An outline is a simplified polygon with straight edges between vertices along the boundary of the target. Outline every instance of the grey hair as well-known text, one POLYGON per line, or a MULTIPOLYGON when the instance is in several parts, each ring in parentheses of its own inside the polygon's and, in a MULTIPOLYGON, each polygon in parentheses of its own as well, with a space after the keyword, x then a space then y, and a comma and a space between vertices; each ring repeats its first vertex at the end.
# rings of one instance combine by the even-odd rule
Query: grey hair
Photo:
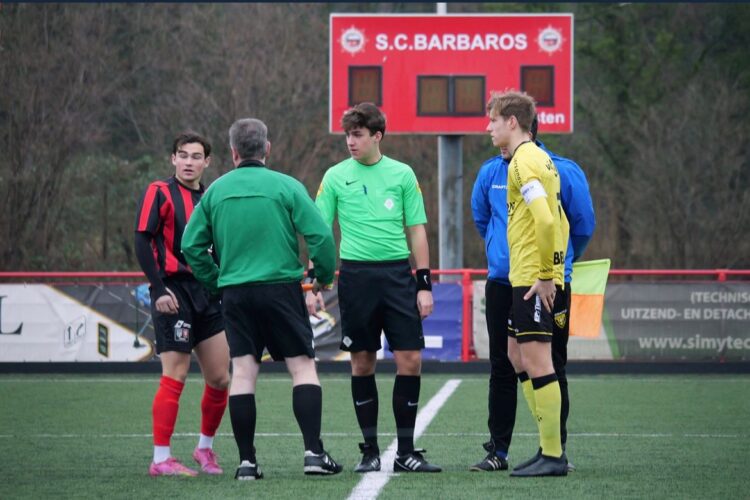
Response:
POLYGON ((260 120, 252 118, 238 119, 230 128, 229 133, 230 147, 236 150, 241 160, 260 159, 264 158, 266 152, 267 134, 267 126, 260 120))

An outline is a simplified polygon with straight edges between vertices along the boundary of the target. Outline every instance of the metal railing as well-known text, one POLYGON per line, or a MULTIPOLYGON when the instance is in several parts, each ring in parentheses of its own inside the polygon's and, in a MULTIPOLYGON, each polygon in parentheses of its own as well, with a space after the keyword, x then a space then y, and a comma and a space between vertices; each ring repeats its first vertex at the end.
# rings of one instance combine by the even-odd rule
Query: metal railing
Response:
MULTIPOLYGON (((458 269, 433 270, 432 274, 440 276, 461 276, 458 282, 462 288, 462 332, 461 359, 465 362, 471 359, 472 332, 473 320, 473 289, 472 282, 474 277, 484 277, 488 274, 486 269, 475 269, 466 268, 458 269)), ((0 272, 0 280, 20 281, 39 280, 94 280, 98 279, 123 281, 131 283, 145 281, 145 275, 141 272, 0 272)), ((725 282, 731 277, 750 278, 750 270, 718 269, 692 269, 688 270, 660 269, 610 269, 609 276, 642 276, 683 277, 690 276, 713 277, 716 281, 725 282)))

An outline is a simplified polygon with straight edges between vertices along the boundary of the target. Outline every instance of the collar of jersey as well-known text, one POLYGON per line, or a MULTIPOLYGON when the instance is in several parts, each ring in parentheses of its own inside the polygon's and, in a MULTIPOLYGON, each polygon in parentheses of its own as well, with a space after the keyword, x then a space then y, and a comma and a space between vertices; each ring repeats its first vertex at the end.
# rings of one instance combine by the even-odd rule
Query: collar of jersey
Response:
POLYGON ((385 155, 381 153, 381 158, 376 162, 372 164, 364 164, 353 158, 352 159, 355 163, 361 166, 366 167, 374 167, 385 159, 385 155))
POLYGON ((239 164, 238 164, 236 168, 251 167, 263 167, 267 166, 261 161, 256 159, 247 159, 249 160, 244 160, 239 164))

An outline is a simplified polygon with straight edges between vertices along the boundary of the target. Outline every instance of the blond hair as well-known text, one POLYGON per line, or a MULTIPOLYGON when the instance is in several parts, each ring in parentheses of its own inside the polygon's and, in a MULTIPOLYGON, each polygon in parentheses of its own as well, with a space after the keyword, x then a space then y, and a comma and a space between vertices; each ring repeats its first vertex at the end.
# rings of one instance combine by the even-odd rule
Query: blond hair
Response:
POLYGON ((503 92, 492 92, 486 108, 489 115, 493 117, 502 116, 505 120, 511 116, 515 116, 522 130, 529 132, 533 120, 536 115, 535 101, 531 96, 524 92, 511 90, 503 92))

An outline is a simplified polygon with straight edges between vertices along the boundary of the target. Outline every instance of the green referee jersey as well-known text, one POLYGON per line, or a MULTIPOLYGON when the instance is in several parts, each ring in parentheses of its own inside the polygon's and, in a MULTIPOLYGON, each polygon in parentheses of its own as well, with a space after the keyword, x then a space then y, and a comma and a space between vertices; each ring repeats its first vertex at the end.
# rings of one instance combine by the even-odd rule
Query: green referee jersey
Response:
POLYGON ((305 187, 295 179, 250 160, 216 180, 207 190, 191 216, 182 239, 182 250, 196 278, 211 290, 233 285, 298 281, 303 278, 303 266, 299 259, 297 234, 301 234, 304 238, 320 282, 325 285, 333 282, 336 262, 335 244, 330 226, 325 223, 305 187), (220 259, 220 267, 216 266, 207 251, 212 244, 220 259))
POLYGON ((351 157, 328 169, 320 185, 315 202, 327 223, 332 226, 334 218, 338 216, 341 232, 340 259, 359 261, 384 261, 406 259, 410 253, 403 227, 427 223, 422 194, 415 175, 410 166, 383 155, 378 163, 371 165, 363 165, 351 157))

